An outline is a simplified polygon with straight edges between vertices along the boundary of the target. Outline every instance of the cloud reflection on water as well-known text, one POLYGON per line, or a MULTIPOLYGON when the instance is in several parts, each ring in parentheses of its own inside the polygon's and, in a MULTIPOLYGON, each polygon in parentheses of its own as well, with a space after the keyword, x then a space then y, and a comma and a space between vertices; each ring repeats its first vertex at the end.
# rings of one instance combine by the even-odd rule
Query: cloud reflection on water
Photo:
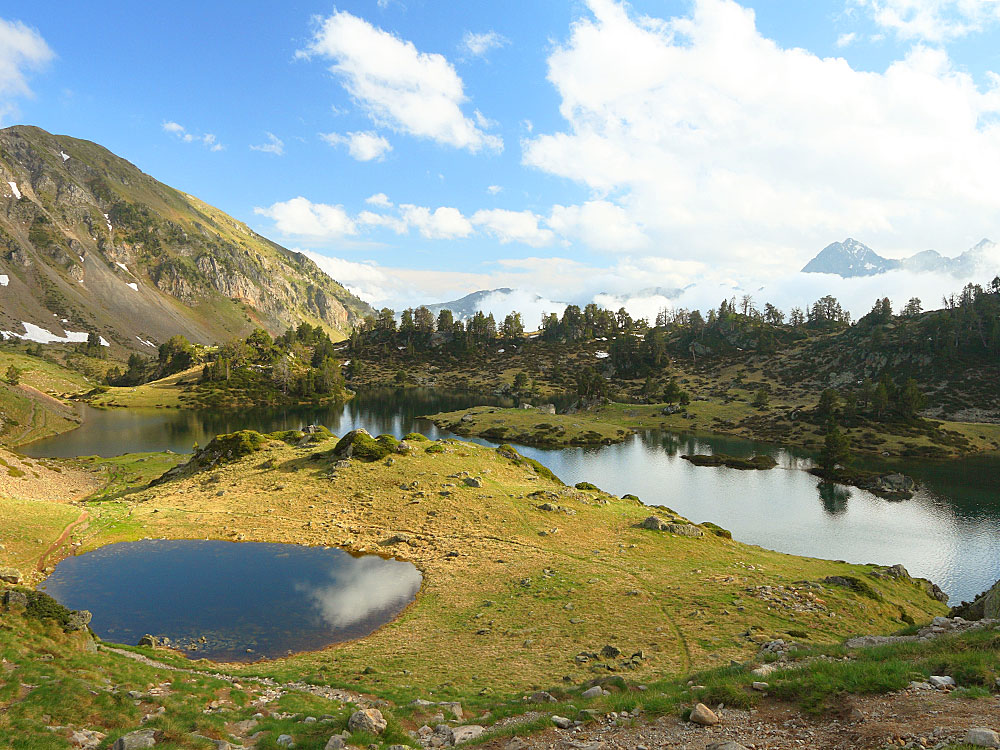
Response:
POLYGON ((351 566, 330 570, 330 584, 296 583, 296 590, 309 597, 326 623, 337 629, 348 629, 385 610, 396 608, 402 609, 416 595, 422 580, 420 572, 411 564, 374 557, 357 558, 351 566))

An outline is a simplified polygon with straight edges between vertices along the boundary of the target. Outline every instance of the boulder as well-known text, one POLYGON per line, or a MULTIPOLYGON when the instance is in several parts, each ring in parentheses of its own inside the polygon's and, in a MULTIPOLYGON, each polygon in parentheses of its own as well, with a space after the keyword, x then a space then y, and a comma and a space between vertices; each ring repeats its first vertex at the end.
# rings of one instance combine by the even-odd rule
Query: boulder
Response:
POLYGON ((698 703, 692 710, 689 719, 692 722, 704 726, 713 726, 719 723, 719 717, 710 709, 702 703, 698 703))
POLYGON ((65 630, 69 632, 77 631, 86 629, 92 619, 92 613, 87 610, 82 610, 78 611, 73 611, 70 615, 65 630))
POLYGON ((343 750, 345 747, 344 739, 338 734, 337 734, 330 737, 324 747, 324 750, 343 750))
POLYGON ((139 750, 154 747, 156 743, 155 736, 155 730, 151 729, 144 729, 128 733, 117 739, 112 746, 112 750, 139 750))
POLYGON ((364 709, 356 711, 352 714, 348 722, 348 729, 352 732, 364 732, 375 735, 380 735, 387 728, 387 723, 382 714, 378 709, 364 709))
POLYGON ((946 689, 957 686, 955 680, 949 676, 930 676, 928 679, 929 684, 936 689, 946 689))
POLYGON ((159 645, 159 639, 155 636, 148 634, 146 634, 138 641, 137 646, 154 648, 159 645))
POLYGON ((583 691, 582 696, 585 699, 592 699, 597 698, 603 696, 603 689, 599 686, 595 686, 583 691))
POLYGON ((285 734, 281 734, 276 738, 275 743, 280 746, 287 748, 291 748, 296 747, 293 738, 289 735, 285 734))
POLYGON ((0 567, 0 581, 11 583, 17 585, 21 583, 23 579, 19 570, 11 567, 0 567))
POLYGON ((554 725, 562 729, 568 729, 573 726, 573 722, 570 718, 562 717, 554 714, 551 718, 554 725))
POLYGON ((951 616, 960 616, 967 620, 1000 619, 1000 580, 995 585, 975 598, 971 603, 963 602, 961 606, 955 607, 951 610, 951 616))
POLYGON ((658 531, 667 530, 670 525, 668 522, 657 516, 653 515, 648 517, 641 523, 641 528, 658 531))
POLYGON ((666 530, 671 533, 682 536, 696 538, 700 538, 704 536, 704 531, 698 527, 692 524, 668 524, 666 530))
POLYGON ((456 727, 450 728, 450 732, 449 741, 451 745, 458 745, 472 740, 477 738, 484 733, 485 728, 478 725, 465 725, 456 727))
POLYGON ((533 703, 553 703, 557 702, 556 698, 549 693, 544 691, 537 691, 528 696, 528 702, 533 703))
POLYGON ((26 592, 11 589, 6 591, 3 596, 3 603, 9 607, 15 605, 26 607, 28 602, 26 592))
POLYGON ((967 733, 964 742, 975 747, 996 748, 1000 748, 1000 734, 987 728, 970 728, 967 733))
POLYGON ((481 480, 477 478, 471 477, 466 477, 463 481, 466 486, 474 488, 481 488, 483 485, 481 480))

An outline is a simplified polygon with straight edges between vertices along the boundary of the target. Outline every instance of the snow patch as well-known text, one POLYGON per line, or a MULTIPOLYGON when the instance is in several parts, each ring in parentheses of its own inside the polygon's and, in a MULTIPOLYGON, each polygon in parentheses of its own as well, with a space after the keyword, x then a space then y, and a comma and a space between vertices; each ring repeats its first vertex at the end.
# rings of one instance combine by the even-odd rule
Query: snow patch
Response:
POLYGON ((141 337, 137 336, 136 335, 136 339, 142 344, 151 347, 156 347, 156 345, 152 342, 148 340, 142 339, 141 337))
POLYGON ((103 215, 106 220, 106 222, 109 233, 113 232, 113 228, 110 222, 110 219, 108 214, 103 214, 103 215))
POLYGON ((135 291, 138 291, 138 284, 134 282, 130 282, 126 285, 135 291))
POLYGON ((23 197, 17 186, 16 182, 10 181, 8 183, 12 191, 15 198, 19 200, 23 197))
POLYGON ((131 273, 125 264, 116 261, 116 265, 125 271, 131 273))
POLYGON ((609 357, 609 352, 599 351, 595 353, 595 357, 599 359, 605 359, 609 357))
POLYGON ((0 274, 0 287, 4 287, 8 286, 9 282, 9 275, 0 274))
MULTIPOLYGON (((13 337, 42 344, 57 343, 87 343, 89 333, 85 332, 66 331, 65 336, 60 336, 32 323, 21 321, 26 333, 21 334, 11 331, 0 331, 6 337, 13 337)), ((109 346, 108 342, 101 336, 100 340, 101 346, 109 346)))
POLYGON ((70 156, 64 152, 60 150, 60 155, 63 161, 64 162, 70 159, 70 156))

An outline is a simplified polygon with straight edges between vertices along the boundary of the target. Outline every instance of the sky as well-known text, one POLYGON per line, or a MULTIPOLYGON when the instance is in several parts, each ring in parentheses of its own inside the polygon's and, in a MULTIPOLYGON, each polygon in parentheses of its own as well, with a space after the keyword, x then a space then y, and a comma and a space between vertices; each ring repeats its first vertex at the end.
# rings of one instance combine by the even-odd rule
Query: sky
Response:
POLYGON ((707 308, 739 289, 789 308, 830 292, 840 294, 857 314, 888 293, 900 307, 910 295, 934 300, 961 287, 960 278, 898 273, 854 283, 797 271, 828 243, 854 236, 889 258, 932 248, 953 257, 985 237, 1000 238, 1000 0, 551 0, 547 2, 403 0, 170 2, 44 0, 0 9, 0 125, 23 123, 100 143, 158 179, 213 204, 283 245, 309 253, 325 270, 375 306, 401 307, 452 299, 476 290, 510 286, 533 317, 559 301, 628 304, 641 315, 670 304, 707 308))

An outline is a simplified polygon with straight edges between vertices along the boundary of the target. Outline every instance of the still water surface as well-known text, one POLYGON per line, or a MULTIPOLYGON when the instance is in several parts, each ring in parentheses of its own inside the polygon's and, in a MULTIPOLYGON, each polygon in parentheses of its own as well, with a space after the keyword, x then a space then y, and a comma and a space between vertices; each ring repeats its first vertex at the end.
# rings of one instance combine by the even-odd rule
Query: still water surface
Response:
POLYGON ((41 588, 68 608, 89 610, 93 613, 92 629, 104 640, 135 645, 145 633, 169 637, 172 644, 194 658, 202 657, 220 661, 251 661, 322 648, 333 643, 364 637, 399 614, 414 598, 421 584, 421 574, 412 564, 371 555, 353 556, 339 549, 281 544, 191 540, 146 540, 109 545, 60 562, 41 588))
MULTIPOLYGON (((731 530, 738 540, 788 553, 882 564, 902 563, 912 574, 929 578, 950 594, 954 603, 974 596, 1000 579, 1000 456, 979 456, 956 462, 903 461, 866 467, 902 470, 922 483, 913 500, 892 503, 859 489, 821 484, 805 471, 811 464, 808 453, 726 437, 701 438, 652 431, 634 436, 623 444, 590 448, 543 449, 524 447, 521 452, 545 463, 566 483, 589 481, 614 494, 636 493, 645 503, 666 505, 696 522, 711 521, 731 530), (745 456, 763 452, 774 456, 780 466, 772 471, 743 472, 722 467, 696 467, 680 458, 681 454, 716 452, 745 456)), ((485 403, 511 405, 495 398, 417 389, 370 391, 339 407, 250 410, 234 414, 168 410, 88 411, 82 428, 30 446, 26 453, 37 456, 117 455, 124 452, 165 450, 188 452, 195 441, 203 445, 215 434, 246 428, 268 431, 299 428, 312 423, 324 425, 338 435, 361 426, 373 434, 419 431, 435 438, 451 436, 418 416, 485 403)))

